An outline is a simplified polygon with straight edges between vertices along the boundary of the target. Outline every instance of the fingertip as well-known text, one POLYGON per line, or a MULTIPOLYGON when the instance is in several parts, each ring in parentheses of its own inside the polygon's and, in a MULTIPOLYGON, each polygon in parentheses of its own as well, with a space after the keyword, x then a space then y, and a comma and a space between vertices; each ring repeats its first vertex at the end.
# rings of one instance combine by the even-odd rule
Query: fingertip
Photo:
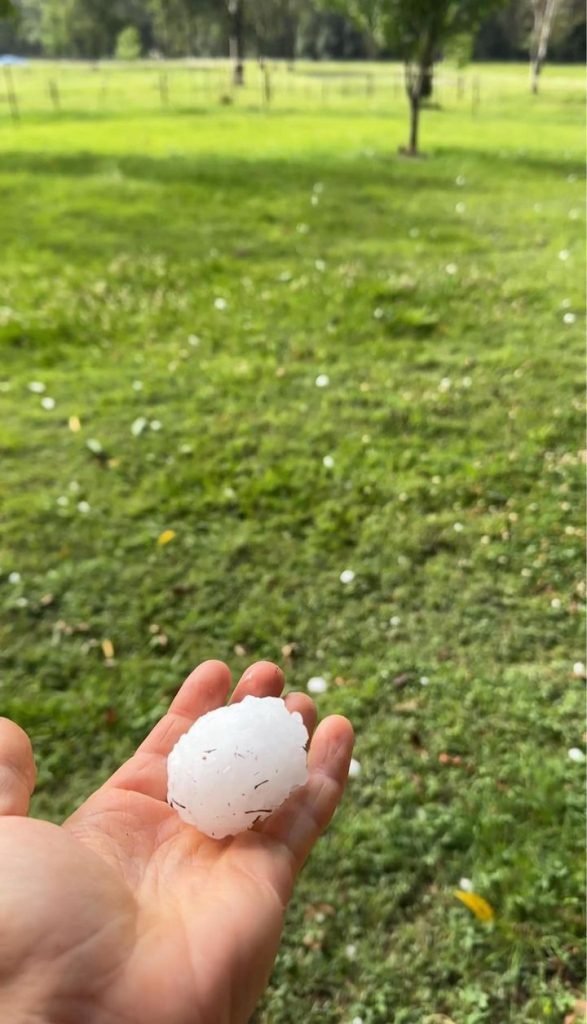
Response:
POLYGON ((238 703, 246 696, 264 697, 269 696, 279 697, 283 690, 285 679, 283 672, 275 663, 265 660, 261 660, 248 667, 237 684, 231 698, 231 703, 238 703))

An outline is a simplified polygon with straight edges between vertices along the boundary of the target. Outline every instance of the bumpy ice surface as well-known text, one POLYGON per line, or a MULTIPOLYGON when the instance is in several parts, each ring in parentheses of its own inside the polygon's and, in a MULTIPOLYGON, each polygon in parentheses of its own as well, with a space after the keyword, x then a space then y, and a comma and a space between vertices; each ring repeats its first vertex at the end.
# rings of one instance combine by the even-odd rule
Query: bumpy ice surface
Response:
POLYGON ((217 709, 201 717, 179 740, 168 757, 168 801, 178 812, 181 818, 207 835, 218 839, 247 830, 255 821, 265 818, 282 804, 292 790, 307 781, 306 750, 308 734, 299 712, 289 713, 281 698, 246 696, 242 702, 217 709))

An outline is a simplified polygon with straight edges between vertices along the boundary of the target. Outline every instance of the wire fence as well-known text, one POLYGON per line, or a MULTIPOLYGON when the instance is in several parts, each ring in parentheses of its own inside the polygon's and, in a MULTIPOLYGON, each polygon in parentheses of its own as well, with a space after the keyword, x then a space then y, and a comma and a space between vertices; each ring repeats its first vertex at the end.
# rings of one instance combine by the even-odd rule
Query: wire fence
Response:
MULTIPOLYGON (((31 117, 165 110, 173 111, 207 109, 220 105, 281 110, 334 109, 388 110, 405 102, 403 70, 400 65, 335 65, 287 64, 283 62, 247 62, 244 86, 234 86, 229 62, 219 61, 168 62, 158 61, 125 64, 116 62, 84 63, 31 61, 22 65, 4 64, 0 70, 0 119, 16 122, 31 117)), ((516 73, 479 71, 474 66, 462 71, 440 67, 435 70, 432 104, 469 108, 474 116, 486 101, 493 102, 519 96, 528 90, 528 76, 519 69, 516 73)), ((548 89, 555 92, 582 93, 582 79, 568 73, 548 78, 548 89)))

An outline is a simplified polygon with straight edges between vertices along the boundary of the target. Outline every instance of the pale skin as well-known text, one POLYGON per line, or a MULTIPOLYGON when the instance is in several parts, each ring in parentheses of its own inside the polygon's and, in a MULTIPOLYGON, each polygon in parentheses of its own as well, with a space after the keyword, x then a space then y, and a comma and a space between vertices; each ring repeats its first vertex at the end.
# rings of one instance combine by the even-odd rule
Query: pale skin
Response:
MULTIPOLYGON (((0 1021, 22 1024, 246 1024, 266 985, 280 939, 284 913, 296 878, 314 843, 333 815, 345 786, 353 741, 351 724, 339 715, 326 718, 315 731, 316 709, 307 694, 288 694, 287 707, 300 712, 312 738, 308 754, 309 782, 255 830, 218 842, 183 823, 166 802, 166 757, 181 734, 201 715, 227 702, 231 673, 221 661, 207 661, 191 672, 162 720, 127 762, 61 826, 26 816, 35 781, 34 757, 28 737, 13 721, 0 719, 0 1021)), ((230 700, 282 694, 283 673, 272 663, 258 662, 244 673, 230 700)))

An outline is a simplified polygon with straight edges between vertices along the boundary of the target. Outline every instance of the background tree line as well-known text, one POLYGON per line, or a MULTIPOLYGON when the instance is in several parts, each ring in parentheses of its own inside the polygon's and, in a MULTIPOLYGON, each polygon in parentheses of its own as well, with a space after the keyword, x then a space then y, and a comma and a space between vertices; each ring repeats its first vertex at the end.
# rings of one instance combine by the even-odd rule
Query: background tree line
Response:
MULTIPOLYGON (((128 58, 156 54, 164 57, 245 55, 251 57, 326 59, 390 59, 402 57, 401 47, 393 33, 380 33, 374 23, 379 8, 386 6, 374 0, 360 0, 317 4, 308 0, 167 0, 13 0, 16 16, 7 16, 9 3, 0 0, 0 51, 42 56, 93 59, 119 56, 128 58)), ((517 60, 527 58, 531 52, 536 0, 509 0, 499 9, 486 13, 467 42, 467 52, 478 60, 517 60)), ((585 8, 583 0, 558 0, 548 45, 549 58, 558 62, 585 60, 585 8)))

